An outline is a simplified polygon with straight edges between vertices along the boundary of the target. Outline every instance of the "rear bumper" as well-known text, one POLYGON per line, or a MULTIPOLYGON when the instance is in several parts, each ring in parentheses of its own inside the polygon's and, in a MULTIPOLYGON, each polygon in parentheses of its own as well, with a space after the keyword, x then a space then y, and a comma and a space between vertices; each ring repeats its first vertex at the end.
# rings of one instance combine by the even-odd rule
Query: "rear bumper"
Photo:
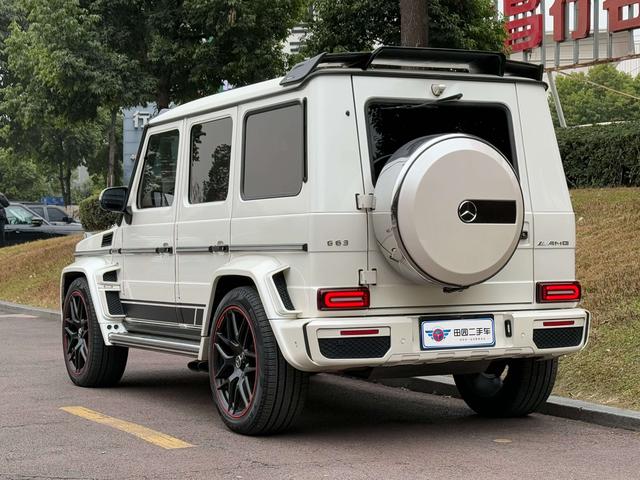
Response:
POLYGON ((420 344, 420 316, 350 317, 288 320, 284 319, 271 320, 271 325, 281 350, 288 362, 297 369, 310 372, 332 371, 363 367, 388 367, 392 366, 490 360, 504 358, 544 357, 549 358, 580 351, 586 346, 588 340, 590 313, 582 309, 560 309, 552 310, 501 312, 490 312, 495 321, 495 346, 485 347, 422 351, 420 344), (355 330, 369 329, 379 331, 375 334, 341 336, 341 331, 346 329, 355 330), (567 321, 571 326, 562 325, 548 326, 550 321, 567 321), (511 333, 505 324, 510 323, 511 333))

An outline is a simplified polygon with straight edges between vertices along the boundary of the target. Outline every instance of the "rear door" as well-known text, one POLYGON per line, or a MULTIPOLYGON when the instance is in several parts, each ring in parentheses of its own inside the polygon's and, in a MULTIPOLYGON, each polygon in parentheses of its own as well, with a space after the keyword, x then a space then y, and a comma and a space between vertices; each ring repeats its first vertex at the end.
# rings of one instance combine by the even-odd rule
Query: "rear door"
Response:
POLYGON ((179 202, 176 245, 178 313, 184 323, 202 326, 204 310, 209 302, 212 289, 212 280, 216 271, 229 261, 231 198, 229 185, 232 178, 232 160, 237 154, 236 149, 232 147, 236 129, 236 107, 189 119, 186 124, 187 143, 185 150, 186 167, 181 180, 183 194, 179 202))
MULTIPOLYGON (((519 178, 524 197, 525 211, 524 231, 530 232, 532 223, 531 204, 527 180, 519 119, 515 116, 519 111, 515 83, 492 83, 460 80, 419 78, 390 78, 383 81, 378 77, 362 75, 353 77, 353 82, 366 193, 375 193, 376 177, 385 162, 384 157, 412 139, 427 135, 460 132, 484 136, 478 132, 494 130, 489 141, 510 159, 519 178), (406 110, 395 106, 423 104, 440 98, 449 98, 442 105, 449 103, 463 112, 457 116, 451 114, 449 120, 434 108, 418 108, 406 110), (375 127, 376 117, 382 111, 388 116, 393 129, 385 131, 375 127), (498 127, 495 120, 504 115, 505 128, 498 127), (432 91, 445 89, 439 98, 432 91), (411 111, 411 117, 403 115, 403 111, 411 111), (374 165, 375 159, 382 159, 374 165), (483 112, 483 107, 491 108, 483 112)), ((521 240, 516 252, 503 270, 487 282, 456 293, 444 293, 440 286, 415 284, 401 276, 392 268, 378 247, 370 220, 368 238, 368 269, 377 271, 377 284, 371 287, 371 308, 426 307, 442 310, 449 306, 476 308, 480 305, 518 305, 531 304, 534 298, 532 245, 529 238, 521 240)))

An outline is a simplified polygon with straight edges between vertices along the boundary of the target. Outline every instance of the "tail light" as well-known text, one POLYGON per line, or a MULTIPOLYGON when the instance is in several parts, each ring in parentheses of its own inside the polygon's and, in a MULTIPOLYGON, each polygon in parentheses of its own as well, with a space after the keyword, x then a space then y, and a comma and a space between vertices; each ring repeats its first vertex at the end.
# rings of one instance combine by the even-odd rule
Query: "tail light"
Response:
POLYGON ((370 304, 370 296, 368 288, 350 288, 346 289, 322 289, 318 290, 318 294, 317 301, 319 310, 341 310, 364 309, 368 308, 370 304))
POLYGON ((578 302, 581 298, 581 286, 579 282, 552 282, 547 283, 537 283, 537 303, 562 302, 578 302))

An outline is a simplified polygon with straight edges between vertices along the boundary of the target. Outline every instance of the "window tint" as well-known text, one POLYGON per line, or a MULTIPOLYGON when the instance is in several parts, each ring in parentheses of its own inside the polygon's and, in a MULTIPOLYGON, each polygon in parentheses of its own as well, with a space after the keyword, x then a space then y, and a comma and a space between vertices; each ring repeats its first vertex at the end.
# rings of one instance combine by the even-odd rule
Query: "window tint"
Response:
POLYGON ((476 104, 461 102, 425 103, 392 101, 371 102, 367 107, 368 128, 372 167, 372 176, 375 183, 383 167, 395 152, 406 143, 423 136, 451 133, 463 133, 475 135, 494 145, 515 167, 509 111, 501 105, 487 104, 476 104))
POLYGON ((230 158, 231 154, 232 132, 232 121, 230 117, 193 126, 191 132, 190 178, 189 193, 189 201, 193 204, 221 201, 226 200, 228 189, 230 158))
POLYGON ((259 112, 248 115, 245 124, 244 158, 243 165, 243 199, 253 199, 292 196, 297 195, 301 190, 303 181, 305 161, 304 110, 300 103, 266 111, 259 112))
POLYGON ((35 215, 22 206, 14 205, 5 208, 6 215, 8 220, 9 224, 14 225, 30 225, 35 215))
POLYGON ((66 220, 67 214, 63 211, 60 209, 52 207, 48 207, 47 209, 48 211, 49 219, 50 221, 61 222, 66 220))
POLYGON ((35 213, 44 218, 44 208, 42 207, 31 207, 31 211, 32 209, 35 213))
POLYGON ((168 206, 172 205, 175 189, 176 166, 178 153, 179 135, 177 129, 150 136, 144 159, 142 177, 138 194, 138 208, 150 208, 168 206))

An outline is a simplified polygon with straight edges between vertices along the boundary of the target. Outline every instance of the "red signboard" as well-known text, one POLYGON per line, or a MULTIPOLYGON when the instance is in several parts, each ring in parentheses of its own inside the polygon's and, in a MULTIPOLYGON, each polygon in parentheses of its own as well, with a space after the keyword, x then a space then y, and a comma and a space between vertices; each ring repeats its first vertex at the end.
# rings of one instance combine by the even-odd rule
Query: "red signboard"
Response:
MULTIPOLYGON (((533 49, 541 46, 544 32, 544 12, 539 12, 540 0, 504 0, 504 13, 508 35, 506 43, 513 53, 533 49)), ((563 42, 567 40, 567 36, 570 32, 573 40, 585 39, 591 35, 591 20, 593 5, 591 0, 555 0, 550 8, 550 13, 553 18, 553 39, 557 42, 563 42), (575 27, 571 32, 567 31, 567 6, 575 6, 576 18, 575 27)), ((605 0, 602 8, 608 12, 608 31, 613 32, 627 31, 640 28, 640 14, 634 15, 634 10, 629 8, 640 4, 640 0, 605 0)))

